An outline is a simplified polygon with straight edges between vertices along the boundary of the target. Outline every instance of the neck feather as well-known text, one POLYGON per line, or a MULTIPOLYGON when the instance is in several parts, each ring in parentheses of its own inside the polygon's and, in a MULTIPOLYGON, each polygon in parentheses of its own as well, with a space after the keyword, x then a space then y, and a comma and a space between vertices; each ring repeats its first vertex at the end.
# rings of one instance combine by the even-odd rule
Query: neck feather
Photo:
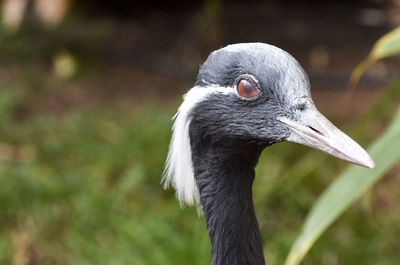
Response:
POLYGON ((254 169, 263 148, 255 146, 250 147, 248 146, 241 148, 236 145, 235 150, 219 146, 217 147, 201 143, 202 148, 196 148, 196 146, 192 146, 192 155, 195 179, 199 190, 201 207, 205 215, 212 248, 212 265, 265 265, 261 238, 253 206, 252 193, 252 184, 255 175, 254 169))

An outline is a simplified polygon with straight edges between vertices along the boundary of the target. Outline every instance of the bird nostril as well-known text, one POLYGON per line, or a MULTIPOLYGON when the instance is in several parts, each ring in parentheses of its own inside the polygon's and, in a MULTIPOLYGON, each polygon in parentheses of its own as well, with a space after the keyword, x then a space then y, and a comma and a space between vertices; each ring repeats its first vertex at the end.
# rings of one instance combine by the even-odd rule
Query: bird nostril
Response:
POLYGON ((324 134, 318 130, 310 126, 306 126, 315 132, 323 136, 324 136, 324 134))

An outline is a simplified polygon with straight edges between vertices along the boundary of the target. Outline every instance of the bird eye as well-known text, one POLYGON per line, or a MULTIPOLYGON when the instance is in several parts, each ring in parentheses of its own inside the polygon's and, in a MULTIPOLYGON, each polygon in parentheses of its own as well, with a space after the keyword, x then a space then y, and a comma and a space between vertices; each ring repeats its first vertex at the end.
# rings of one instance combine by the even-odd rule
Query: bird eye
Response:
POLYGON ((259 91, 253 83, 245 79, 241 79, 238 83, 237 86, 237 90, 239 95, 244 98, 247 99, 252 99, 258 96, 259 95, 259 91))

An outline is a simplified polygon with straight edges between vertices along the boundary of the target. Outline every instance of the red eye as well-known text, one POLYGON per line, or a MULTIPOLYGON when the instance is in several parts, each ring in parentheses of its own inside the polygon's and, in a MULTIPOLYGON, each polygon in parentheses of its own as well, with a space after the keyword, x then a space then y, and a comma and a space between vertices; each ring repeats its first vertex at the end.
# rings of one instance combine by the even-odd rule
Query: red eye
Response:
POLYGON ((250 99, 255 97, 258 96, 259 92, 257 88, 249 81, 245 79, 241 79, 238 83, 237 86, 237 90, 240 96, 241 96, 247 99, 250 99))

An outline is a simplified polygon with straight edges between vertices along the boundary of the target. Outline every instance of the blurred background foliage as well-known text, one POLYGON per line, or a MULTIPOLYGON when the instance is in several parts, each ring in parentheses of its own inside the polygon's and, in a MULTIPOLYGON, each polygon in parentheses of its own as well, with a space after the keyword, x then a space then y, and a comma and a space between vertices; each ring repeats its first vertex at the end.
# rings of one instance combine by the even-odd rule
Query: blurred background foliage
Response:
MULTIPOLYGON (((298 265, 315 242, 334 221, 382 177, 400 160, 400 106, 398 106, 396 111, 392 120, 382 134, 376 139, 372 143, 367 150, 374 160, 376 167, 372 170, 354 165, 348 166, 323 192, 315 202, 303 225, 301 233, 297 238, 290 251, 287 259, 285 265, 298 265)), ((354 69, 350 79, 350 84, 354 87, 366 69, 380 59, 400 54, 400 26, 379 39, 374 46, 367 58, 363 61, 354 69)))
MULTIPOLYGON (((364 146, 374 141, 383 131, 391 119, 400 99, 399 60, 395 57, 377 62, 363 76, 357 89, 347 90, 350 72, 369 52, 376 40, 400 23, 400 7, 398 1, 219 1, 194 1, 189 5, 181 1, 164 2, 160 1, 137 2, 133 1, 3 0, 1 4, 0 55, 0 264, 210 264, 209 242, 203 217, 198 217, 194 208, 180 209, 172 190, 162 191, 160 181, 168 146, 173 115, 181 101, 181 96, 192 84, 199 66, 211 51, 229 43, 255 41, 271 43, 291 52, 310 73, 314 99, 321 111, 364 146)), ((292 244, 298 235, 307 214, 318 196, 346 166, 344 162, 298 145, 283 143, 270 147, 261 157, 254 186, 254 199, 268 264, 283 264, 292 244)), ((397 264, 400 259, 400 169, 398 164, 374 185, 330 227, 304 259, 303 264, 397 264)))

